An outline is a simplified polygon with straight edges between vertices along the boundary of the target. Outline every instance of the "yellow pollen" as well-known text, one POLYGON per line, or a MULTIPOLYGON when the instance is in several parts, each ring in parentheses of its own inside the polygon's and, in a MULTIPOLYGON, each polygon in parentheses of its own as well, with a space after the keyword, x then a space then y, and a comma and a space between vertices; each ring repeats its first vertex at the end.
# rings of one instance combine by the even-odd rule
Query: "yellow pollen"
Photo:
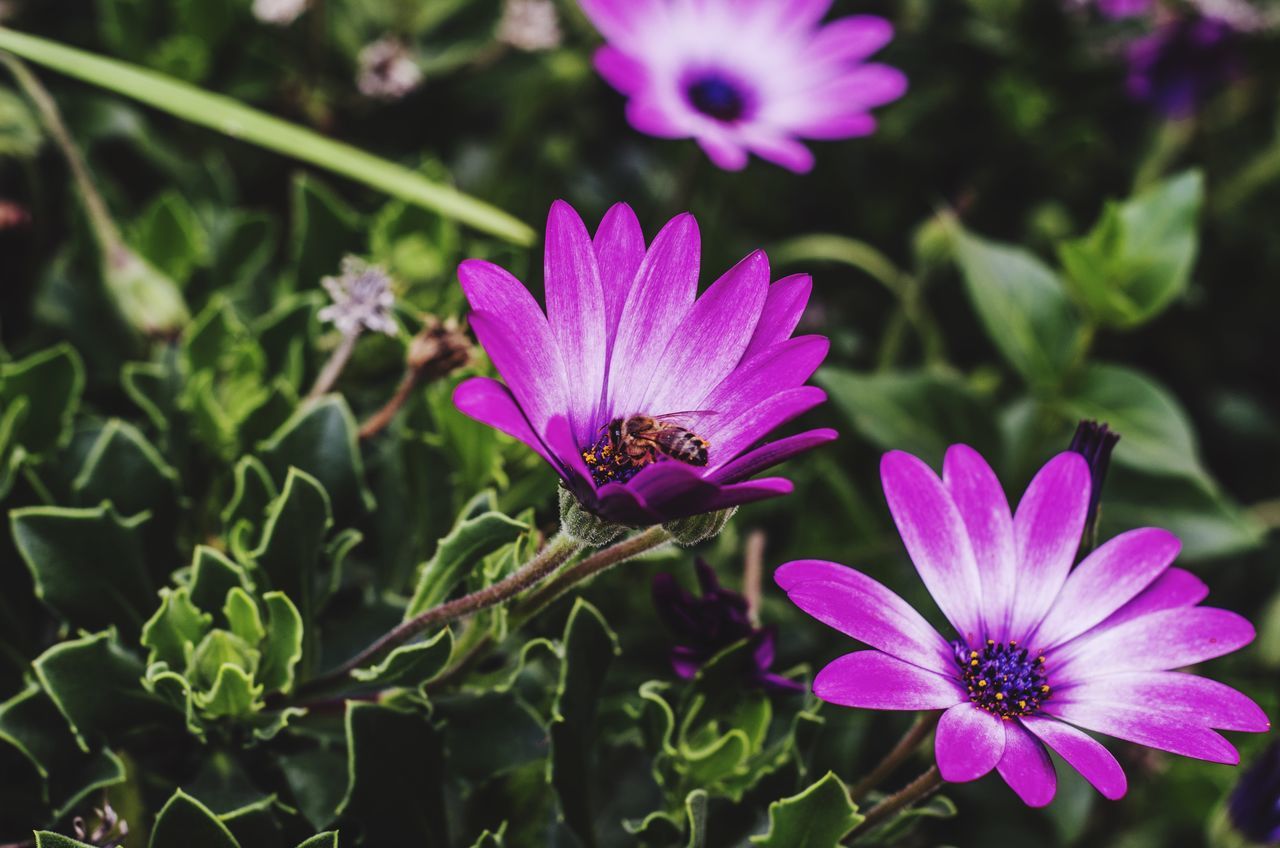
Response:
POLYGON ((995 641, 991 639, 988 639, 986 644, 989 646, 993 646, 995 645, 995 641))
POLYGON ((1021 699, 1018 703, 1020 708, 1025 709, 1026 707, 1026 701, 1021 699))
POLYGON ((1004 696, 1003 693, 996 693, 995 696, 996 700, 1003 700, 1004 696))
POLYGON ((971 658, 975 658, 975 659, 979 657, 979 652, 971 650, 970 654, 971 658))
POLYGON ((971 660, 970 665, 975 667, 979 665, 979 661, 980 660, 975 659, 971 660))
POLYGON ((1041 691, 1045 693, 1049 693, 1050 689, 1049 685, 1045 684, 1041 686, 1041 691))
POLYGON ((980 679, 978 683, 979 687, 986 687, 988 682, 984 679, 980 679))

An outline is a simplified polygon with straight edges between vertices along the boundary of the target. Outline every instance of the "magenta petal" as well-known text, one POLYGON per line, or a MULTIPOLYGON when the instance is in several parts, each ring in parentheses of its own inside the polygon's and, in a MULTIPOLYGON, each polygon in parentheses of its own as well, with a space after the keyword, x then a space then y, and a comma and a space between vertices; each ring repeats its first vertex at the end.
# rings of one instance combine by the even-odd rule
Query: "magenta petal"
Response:
POLYGON ((1106 798, 1116 800, 1124 796, 1127 790, 1127 780, 1122 768, 1111 753, 1105 747, 1082 731, 1057 720, 1036 716, 1025 716, 1020 719, 1023 726, 1061 756, 1106 798))
POLYGON ((670 344, 649 364, 653 372, 664 376, 650 384, 649 395, 641 401, 639 408, 661 414, 688 410, 690 402, 697 405, 739 362, 751 337, 765 302, 769 287, 769 264, 763 251, 756 251, 740 262, 709 287, 698 300, 675 332, 670 344))
POLYGON ((582 10, 595 26, 610 40, 624 40, 633 33, 637 21, 653 14, 653 0, 579 0, 582 10))
POLYGON ((756 407, 761 399, 785 390, 801 386, 812 376, 829 351, 829 341, 823 336, 804 336, 784 341, 771 347, 743 362, 704 398, 699 406, 716 414, 707 421, 706 432, 722 439, 724 428, 743 413, 756 407))
POLYGON ((1191 572, 1175 567, 1166 569, 1161 575, 1134 598, 1093 629, 1090 634, 1096 635, 1133 619, 1164 610, 1194 606, 1206 598, 1208 594, 1208 586, 1191 572))
POLYGON ((1189 673, 1161 671, 1157 672, 1138 672, 1110 675, 1061 689, 1054 694, 1065 701, 1141 705, 1153 710, 1178 716, 1188 723, 1219 729, 1252 732, 1265 732, 1270 729, 1270 722, 1259 706, 1242 693, 1222 683, 1189 673))
POLYGON ((745 168, 748 161, 748 153, 740 144, 716 134, 708 134, 704 133, 696 138, 698 144, 717 167, 729 171, 739 171, 745 168))
POLYGON ((842 114, 829 112, 814 116, 808 120, 796 126, 795 131, 803 137, 815 140, 835 140, 867 136, 873 134, 878 126, 877 120, 870 114, 860 111, 842 114))
POLYGON ((711 473, 710 478, 718 482, 734 482, 746 479, 761 471, 785 461, 798 454, 812 449, 835 439, 839 434, 833 429, 816 429, 771 442, 742 455, 711 473))
POLYGON ((653 100, 646 92, 632 98, 626 103, 625 114, 628 121, 637 131, 662 138, 684 138, 690 135, 688 128, 681 120, 682 115, 669 109, 661 102, 653 100))
POLYGON ((454 391, 453 400, 459 411, 524 443, 559 470, 560 465, 552 456, 540 437, 531 429, 528 421, 508 389, 500 382, 484 377, 473 377, 459 384, 454 391))
POLYGON ((568 384, 568 416, 577 444, 589 444, 594 436, 604 385, 607 348, 606 335, 606 311, 600 272, 595 251, 586 228, 576 211, 564 201, 558 200, 552 205, 547 222, 544 267, 548 322, 559 348, 566 372, 574 377, 568 384))
POLYGON ((811 46, 811 59, 834 63, 853 63, 868 57, 889 43, 893 35, 893 26, 885 19, 867 15, 858 15, 835 20, 823 27, 815 38, 811 46))
POLYGON ((595 67, 604 79, 619 92, 626 95, 634 95, 642 91, 647 85, 649 74, 644 64, 616 47, 605 45, 597 50, 593 58, 595 67))
POLYGON ((978 452, 965 445, 952 445, 945 455, 943 481, 963 520, 975 557, 982 591, 983 615, 988 637, 1003 642, 1008 640, 1017 573, 1017 561, 1015 556, 1012 517, 1006 497, 994 472, 978 452))
POLYGON ((1228 764, 1238 764, 1239 756, 1235 748, 1221 736, 1212 730, 1185 721, 1178 717, 1130 705, 1061 701, 1054 699, 1044 705, 1043 711, 1072 724, 1117 738, 1187 757, 1228 764))
POLYGON ((1024 803, 1032 807, 1042 807, 1051 802, 1056 792, 1056 774, 1051 760, 1043 745, 1016 721, 1003 722, 1006 733, 1005 749, 997 768, 999 774, 1024 803))
POLYGON ((777 393, 761 401, 757 405, 727 422, 722 423, 722 416, 704 418, 694 429, 710 441, 710 461, 713 468, 732 460, 748 448, 766 438, 774 430, 825 401, 826 393, 814 386, 802 386, 777 393))
POLYGON ((792 138, 774 135, 753 135, 749 142, 750 150, 762 159, 774 163, 795 173, 805 174, 813 169, 815 162, 814 154, 808 147, 792 138))
POLYGON ((623 308, 611 358, 609 374, 609 412, 617 416, 645 412, 637 406, 647 394, 649 384, 654 375, 653 364, 667 346, 695 299, 700 261, 700 239, 696 223, 691 215, 685 214, 677 217, 667 224, 655 239, 640 267, 623 308))
POLYGON ((1074 638, 1100 623, 1136 596, 1162 573, 1176 557, 1181 546, 1176 536, 1162 529, 1144 528, 1127 532, 1108 541, 1090 554, 1070 575, 1045 619, 1029 642, 1046 649, 1074 638))
POLYGON ((926 464, 912 455, 894 450, 884 456, 881 463, 881 479, 890 511, 912 561, 933 598, 961 637, 973 644, 984 635, 980 606, 981 585, 973 552, 962 517, 943 484, 926 464))
POLYGON ((819 672, 813 683, 813 693, 823 700, 843 706, 891 710, 920 710, 947 709, 966 699, 964 691, 955 680, 921 668, 877 651, 860 651, 836 659, 819 672))
POLYGON ((765 304, 751 340, 743 356, 744 363, 757 354, 790 338, 802 316, 812 291, 812 278, 806 274, 796 274, 779 280, 770 286, 765 304))
POLYGON ((1091 479, 1087 463, 1081 455, 1066 451, 1056 456, 1036 474, 1018 506, 1014 518, 1015 547, 1019 571, 1011 630, 1014 639, 1026 636, 1045 615, 1063 586, 1079 546, 1091 490, 1091 479))
POLYGON ((474 333, 535 430, 540 430, 553 415, 563 413, 567 406, 561 358, 542 315, 539 311, 536 322, 487 311, 471 312, 469 322, 474 333))
POLYGON ((593 243, 600 272, 605 304, 607 338, 611 349, 626 299, 646 252, 644 236, 639 222, 633 210, 626 203, 619 203, 611 207, 602 220, 596 232, 593 243))
POLYGON ((560 464, 567 479, 575 490, 588 490, 592 488, 592 479, 591 474, 582 457, 568 420, 561 415, 551 417, 543 433, 543 440, 560 464))
POLYGON ((832 81, 813 90, 811 95, 816 105, 820 103, 845 110, 855 108, 866 110, 898 99, 907 91, 908 83, 906 76, 898 69, 879 64, 870 63, 858 66, 832 81))
POLYGON ((804 560, 786 563, 775 571, 774 579, 798 607, 818 620, 871 647, 909 663, 944 674, 954 670, 954 653, 948 644, 924 618, 904 600, 875 580, 853 569, 836 563, 814 560, 804 560))
POLYGON ((1143 616, 1098 634, 1089 633, 1049 654, 1049 670, 1055 685, 1090 681, 1102 675, 1133 671, 1159 671, 1184 667, 1232 652, 1252 641, 1255 634, 1253 626, 1237 613, 1215 608, 1197 607, 1167 610, 1143 616))
POLYGON ((1006 745, 1006 735, 1002 720, 970 703, 961 703, 950 708, 942 714, 937 727, 935 741, 935 755, 942 778, 950 782, 966 782, 978 779, 991 771, 1001 759, 1006 745))
POLYGON ((693 510, 689 514, 720 510, 772 498, 791 494, 794 490, 794 485, 787 479, 774 477, 757 479, 718 487, 718 491, 706 503, 706 507, 693 510))

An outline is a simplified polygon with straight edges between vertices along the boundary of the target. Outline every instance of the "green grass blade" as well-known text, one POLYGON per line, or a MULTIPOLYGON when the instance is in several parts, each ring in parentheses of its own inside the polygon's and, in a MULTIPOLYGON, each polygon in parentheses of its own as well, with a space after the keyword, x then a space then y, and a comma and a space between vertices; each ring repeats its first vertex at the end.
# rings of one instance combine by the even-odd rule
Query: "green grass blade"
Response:
POLYGON ((123 95, 183 119, 347 177, 383 192, 515 243, 526 245, 534 242, 535 232, 510 214, 452 188, 432 182, 416 172, 346 144, 327 139, 317 133, 263 113, 226 96, 214 94, 150 70, 0 27, 0 48, 37 64, 123 95))

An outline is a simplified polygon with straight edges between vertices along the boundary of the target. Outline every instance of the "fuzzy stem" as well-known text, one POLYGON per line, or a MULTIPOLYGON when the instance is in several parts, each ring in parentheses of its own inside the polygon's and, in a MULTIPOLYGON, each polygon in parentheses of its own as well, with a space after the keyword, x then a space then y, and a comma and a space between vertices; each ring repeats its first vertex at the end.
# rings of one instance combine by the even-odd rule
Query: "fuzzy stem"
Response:
POLYGON ((360 440, 369 439, 383 431, 394 419, 396 415, 408 400, 419 383, 423 372, 419 369, 408 367, 399 383, 395 392, 386 404, 368 418, 360 427, 358 433, 360 440))
POLYGON ((922 713, 880 763, 854 786, 849 792, 851 800, 858 802, 881 783, 910 756, 936 725, 939 718, 939 714, 922 713))
POLYGON ((342 340, 323 367, 321 372, 305 399, 311 401, 329 392, 341 374, 353 353, 361 332, 360 328, 344 335, 342 340))
POLYGON ((938 767, 934 765, 898 792, 885 798, 867 812, 862 823, 855 828, 850 835, 850 840, 856 840, 895 814, 934 794, 943 784, 938 767))
POLYGON ((434 607, 402 623, 375 641, 355 656, 337 668, 311 680, 297 691, 295 698, 323 691, 344 679, 354 670, 367 666, 387 652, 407 642, 426 629, 443 625, 499 604, 545 579, 581 548, 579 543, 563 535, 558 535, 549 542, 538 555, 501 581, 472 593, 434 607))

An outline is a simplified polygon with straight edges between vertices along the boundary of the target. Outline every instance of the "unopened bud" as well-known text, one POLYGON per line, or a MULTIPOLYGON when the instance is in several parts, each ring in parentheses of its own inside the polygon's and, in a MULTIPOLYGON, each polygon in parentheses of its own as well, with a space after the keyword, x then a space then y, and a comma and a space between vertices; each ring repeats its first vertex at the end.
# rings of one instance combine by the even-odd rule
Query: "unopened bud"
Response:
POLYGON ((189 322, 190 316, 183 295, 174 281, 142 257, 120 244, 111 250, 104 259, 103 268, 104 281, 121 314, 132 327, 149 336, 168 337, 177 333, 189 322))
POLYGON ((1095 421, 1084 420, 1079 423, 1068 450, 1078 453, 1084 457, 1088 464, 1091 477, 1091 490, 1083 537, 1085 546, 1090 549, 1095 545, 1101 493, 1109 465, 1111 454, 1120 437, 1104 423, 1100 424, 1095 421))
POLYGON ((662 527, 671 534, 675 542, 687 548, 718 536, 726 527, 737 510, 737 506, 720 511, 698 515, 666 523, 662 527))
POLYGON ((441 378, 468 365, 471 361, 473 350, 469 337, 455 318, 443 320, 431 315, 424 315, 422 328, 413 338, 408 348, 407 365, 423 379, 429 380, 441 378))
POLYGON ((571 538, 587 546, 600 547, 613 542, 630 529, 626 526, 606 521, 583 507, 569 489, 562 485, 559 489, 559 508, 562 531, 571 538))

